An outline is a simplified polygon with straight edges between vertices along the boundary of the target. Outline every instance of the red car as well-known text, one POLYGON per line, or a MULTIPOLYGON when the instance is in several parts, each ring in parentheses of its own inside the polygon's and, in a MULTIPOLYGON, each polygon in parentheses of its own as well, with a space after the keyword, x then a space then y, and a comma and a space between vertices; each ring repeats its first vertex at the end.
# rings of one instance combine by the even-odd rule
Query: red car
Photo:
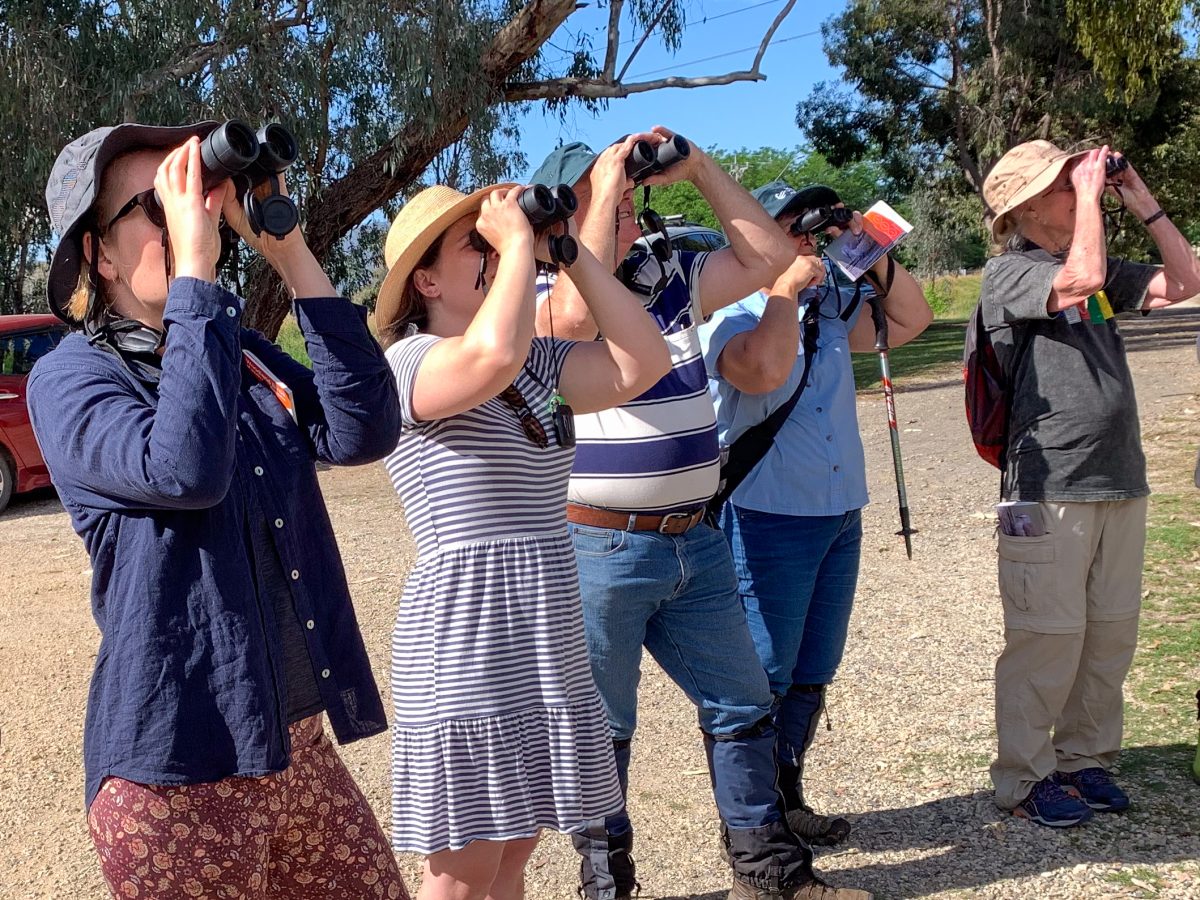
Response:
POLYGON ((50 477, 33 433, 26 404, 26 379, 35 361, 53 349, 68 331, 63 322, 51 315, 20 315, 16 316, 0 316, 0 513, 4 510, 14 494, 50 485, 50 477))

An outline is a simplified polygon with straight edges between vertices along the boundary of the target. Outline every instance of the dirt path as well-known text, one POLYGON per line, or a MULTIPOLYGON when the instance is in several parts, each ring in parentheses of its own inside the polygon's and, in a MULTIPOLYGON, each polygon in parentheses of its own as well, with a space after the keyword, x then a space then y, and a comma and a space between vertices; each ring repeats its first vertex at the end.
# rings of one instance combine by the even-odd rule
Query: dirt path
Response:
MULTIPOLYGON (((880 897, 1200 897, 1200 829, 1195 816, 1172 812, 1200 807, 1200 791, 1177 766, 1141 771, 1132 784, 1136 804, 1151 781, 1167 799, 1068 833, 1057 833, 1001 816, 991 803, 986 770, 994 742, 991 707, 992 664, 1002 642, 990 513, 996 488, 994 472, 974 456, 963 422, 958 374, 952 366, 904 386, 898 401, 914 524, 920 529, 911 564, 898 537, 883 404, 875 395, 859 396, 874 503, 867 511, 862 580, 847 655, 831 700, 832 731, 821 733, 811 761, 813 799, 823 809, 851 815, 857 826, 846 850, 821 854, 817 865, 835 881, 874 889, 880 897)), ((82 813, 81 722, 98 637, 87 606, 88 561, 60 506, 45 494, 16 502, 0 526, 0 897, 99 898, 105 896, 90 849, 82 813)), ((637 851, 644 898, 722 899, 729 884, 715 842, 714 814, 694 714, 656 668, 648 663, 641 701, 641 728, 634 746, 631 811, 639 827, 637 851)), ((325 472, 322 480, 379 680, 385 686, 388 638, 401 580, 413 550, 381 466, 325 472)), ((1195 334, 1200 330, 1200 313, 1189 313, 1126 323, 1154 487, 1180 489, 1191 477, 1189 452, 1200 440, 1195 334)), ((530 865, 528 895, 535 900, 573 899, 576 863, 565 838, 549 836, 530 865)), ((345 757, 382 818, 387 808, 387 741, 379 738, 346 749, 345 757)), ((1183 715, 1178 742, 1195 741, 1195 722, 1183 715)), ((416 875, 416 860, 405 859, 406 871, 416 875)))

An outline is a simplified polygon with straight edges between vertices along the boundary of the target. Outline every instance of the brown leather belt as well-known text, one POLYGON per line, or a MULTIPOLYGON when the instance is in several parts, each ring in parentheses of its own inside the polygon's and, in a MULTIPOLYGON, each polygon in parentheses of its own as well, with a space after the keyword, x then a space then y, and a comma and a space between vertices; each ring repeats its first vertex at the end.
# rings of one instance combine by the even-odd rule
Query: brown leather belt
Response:
POLYGON ((626 513, 567 503, 567 518, 570 522, 581 525, 627 531, 656 531, 663 534, 674 535, 685 533, 703 520, 705 511, 703 506, 693 511, 663 515, 653 515, 626 513))

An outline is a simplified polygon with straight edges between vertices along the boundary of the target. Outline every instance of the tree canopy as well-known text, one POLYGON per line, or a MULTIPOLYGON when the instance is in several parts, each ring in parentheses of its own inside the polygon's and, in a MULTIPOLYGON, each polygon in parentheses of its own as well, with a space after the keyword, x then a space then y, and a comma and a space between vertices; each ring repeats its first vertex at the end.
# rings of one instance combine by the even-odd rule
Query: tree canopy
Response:
MULTIPOLYGON (((552 112, 571 102, 594 106, 612 98, 668 86, 694 87, 764 78, 758 68, 767 44, 796 0, 787 0, 767 31, 751 68, 708 76, 628 82, 624 73, 648 37, 676 50, 683 44, 688 8, 676 0, 608 0, 606 42, 594 48, 587 34, 566 24, 578 8, 574 0, 255 0, 180 0, 167 4, 140 0, 0 0, 0 132, 7 136, 0 152, 0 312, 27 276, 29 255, 44 252, 50 238, 41 195, 54 156, 67 141, 94 126, 131 120, 163 125, 236 115, 250 122, 283 121, 298 133, 302 157, 287 178, 299 204, 310 245, 339 281, 352 289, 370 279, 362 252, 377 236, 357 228, 377 210, 387 210, 432 167, 439 179, 469 187, 495 180, 524 166, 517 143, 517 112, 536 101, 552 112), (622 30, 644 36, 631 52, 621 52, 622 30), (553 34, 559 47, 546 49, 553 34)), ((265 266, 247 272, 248 321, 273 335, 289 304, 265 266)))

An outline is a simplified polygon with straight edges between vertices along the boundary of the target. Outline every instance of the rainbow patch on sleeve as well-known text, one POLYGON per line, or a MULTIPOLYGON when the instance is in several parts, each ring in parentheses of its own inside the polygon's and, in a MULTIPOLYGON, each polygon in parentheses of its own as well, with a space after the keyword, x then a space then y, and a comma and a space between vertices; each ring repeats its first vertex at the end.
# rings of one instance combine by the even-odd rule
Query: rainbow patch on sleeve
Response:
POLYGON ((1102 289, 1088 298, 1087 305, 1089 320, 1091 324, 1103 324, 1114 317, 1114 312, 1105 292, 1102 289))

